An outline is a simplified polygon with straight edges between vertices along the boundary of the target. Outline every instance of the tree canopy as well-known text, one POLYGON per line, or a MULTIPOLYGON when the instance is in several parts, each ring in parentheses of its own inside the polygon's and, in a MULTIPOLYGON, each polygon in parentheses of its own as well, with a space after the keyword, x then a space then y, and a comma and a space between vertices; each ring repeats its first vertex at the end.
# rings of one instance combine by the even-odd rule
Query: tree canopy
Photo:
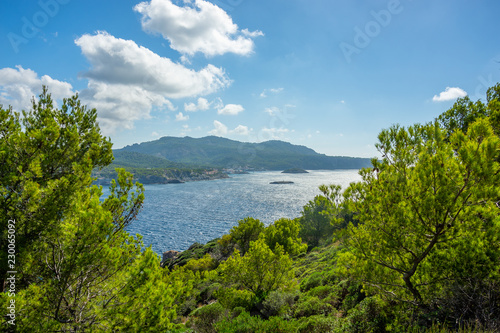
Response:
MULTIPOLYGON (((109 196, 101 201, 102 189, 92 185, 91 170, 108 165, 113 159, 110 140, 102 136, 96 120, 97 112, 81 104, 77 96, 64 100, 61 109, 57 108, 45 86, 38 101, 33 100, 33 110, 21 114, 0 107, 0 222, 3 227, 0 239, 2 246, 1 271, 5 289, 7 273, 7 245, 12 243, 8 234, 7 221, 15 221, 15 262, 8 271, 16 271, 15 299, 18 331, 33 332, 64 331, 155 331, 171 328, 176 314, 174 303, 179 295, 189 290, 189 283, 184 283, 178 273, 171 274, 161 269, 159 257, 149 248, 145 249, 140 238, 129 235, 124 229, 134 220, 141 208, 144 198, 142 184, 133 183, 132 175, 119 169, 117 180, 112 183, 109 196)), ((3 329, 9 328, 5 315, 10 293, 2 293, 0 298, 3 329)))
POLYGON ((357 212, 360 223, 357 227, 350 225, 348 243, 350 251, 345 253, 343 264, 362 280, 368 289, 377 288, 396 298, 422 306, 427 305, 431 296, 436 296, 449 281, 466 277, 470 272, 489 274, 499 267, 497 238, 500 231, 499 210, 495 202, 500 196, 500 165, 496 160, 500 147, 500 140, 494 133, 488 119, 482 118, 469 125, 467 133, 456 129, 447 140, 447 133, 436 123, 406 127, 395 126, 381 132, 377 146, 383 157, 381 161, 373 160, 373 168, 361 171, 363 181, 352 185, 346 190, 345 196, 352 210, 357 212))

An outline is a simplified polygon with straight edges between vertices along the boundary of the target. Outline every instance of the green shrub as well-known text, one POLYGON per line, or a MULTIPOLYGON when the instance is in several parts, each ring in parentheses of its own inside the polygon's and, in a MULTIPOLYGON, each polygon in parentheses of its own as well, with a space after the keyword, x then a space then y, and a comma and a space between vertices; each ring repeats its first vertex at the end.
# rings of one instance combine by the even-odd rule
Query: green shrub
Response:
POLYGON ((300 285, 300 290, 304 292, 305 291, 309 290, 318 286, 322 285, 323 275, 323 273, 319 272, 314 272, 307 278, 302 281, 300 285))
POLYGON ((221 333, 292 333, 297 332, 297 322, 293 321, 286 321, 279 317, 272 317, 268 320, 264 320, 257 316, 252 316, 247 312, 242 312, 239 316, 231 320, 230 319, 226 319, 216 324, 216 332, 221 333))
POLYGON ((351 310, 350 310, 346 319, 346 324, 345 331, 355 333, 370 333, 385 332, 386 330, 387 319, 384 312, 382 303, 374 297, 368 297, 363 300, 351 310))
POLYGON ((248 290, 244 289, 243 290, 232 288, 220 288, 216 294, 218 299, 222 306, 228 309, 234 309, 238 307, 241 307, 249 311, 253 308, 257 301, 254 293, 248 290))
POLYGON ((214 283, 211 281, 207 281, 204 285, 200 287, 200 292, 197 298, 198 302, 203 303, 208 303, 208 301, 215 299, 215 295, 220 288, 221 288, 221 284, 219 283, 214 283))
POLYGON ((325 302, 330 304, 334 307, 338 308, 341 304, 340 296, 341 292, 341 288, 338 286, 332 286, 327 285, 323 286, 319 286, 312 289, 308 292, 308 295, 317 297, 325 302))
POLYGON ((240 315, 233 319, 229 319, 227 318, 215 324, 215 332, 222 333, 249 333, 262 332, 262 320, 258 317, 252 317, 248 312, 244 311, 240 315))
POLYGON ((324 315, 330 313, 334 311, 334 309, 332 305, 321 300, 315 296, 306 296, 300 298, 295 307, 294 312, 294 316, 297 318, 302 317, 306 317, 316 315, 324 315))
POLYGON ((317 315, 305 318, 300 321, 300 325, 298 327, 298 333, 324 333, 333 332, 338 325, 339 319, 335 317, 327 317, 320 315, 317 315))
POLYGON ((196 332, 205 333, 214 333, 218 332, 214 329, 216 323, 228 317, 229 311, 225 309, 219 302, 216 302, 197 309, 193 312, 191 316, 192 320, 191 327, 195 329, 196 332))
POLYGON ((298 296, 296 292, 286 292, 278 290, 269 293, 269 294, 262 304, 263 306, 262 314, 266 317, 277 316, 286 316, 290 311, 290 309, 298 296))

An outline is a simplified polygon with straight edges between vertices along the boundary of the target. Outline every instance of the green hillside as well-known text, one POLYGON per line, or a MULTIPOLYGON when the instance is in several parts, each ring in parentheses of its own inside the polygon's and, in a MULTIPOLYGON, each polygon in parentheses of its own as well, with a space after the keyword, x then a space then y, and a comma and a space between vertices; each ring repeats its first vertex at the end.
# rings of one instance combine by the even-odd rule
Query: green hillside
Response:
MULTIPOLYGON (((223 168, 252 168, 257 169, 280 170, 289 168, 316 169, 358 169, 370 166, 370 159, 340 156, 329 156, 317 153, 313 150, 304 146, 294 145, 286 142, 274 140, 261 143, 246 143, 213 136, 202 138, 180 137, 163 137, 158 140, 131 145, 115 151, 115 154, 136 153, 146 154, 161 158, 178 163, 223 168)), ((125 157, 130 155, 120 155, 125 157)))
POLYGON ((134 175, 134 179, 144 184, 159 184, 174 183, 197 180, 209 180, 214 179, 225 178, 228 176, 220 170, 215 170, 211 167, 206 168, 198 166, 190 166, 170 161, 165 158, 136 152, 122 151, 114 151, 114 161, 109 165, 100 169, 94 169, 93 174, 98 184, 108 184, 111 180, 117 178, 117 168, 123 168, 134 175))

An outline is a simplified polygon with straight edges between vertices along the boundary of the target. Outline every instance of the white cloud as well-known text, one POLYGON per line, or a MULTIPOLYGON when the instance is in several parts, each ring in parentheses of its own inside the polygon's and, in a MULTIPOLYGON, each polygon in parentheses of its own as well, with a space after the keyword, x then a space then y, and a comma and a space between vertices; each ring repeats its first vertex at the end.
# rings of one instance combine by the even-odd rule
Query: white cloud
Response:
POLYGON ((95 35, 84 35, 74 41, 81 49, 83 54, 91 64, 91 68, 81 76, 89 80, 88 87, 82 91, 80 95, 83 101, 98 110, 100 123, 104 133, 111 133, 117 128, 131 129, 136 120, 149 118, 152 108, 174 110, 176 109, 167 98, 179 98, 210 94, 222 88, 229 86, 231 82, 221 68, 209 65, 199 71, 195 71, 158 55, 146 48, 137 45, 134 41, 117 38, 105 32, 99 32, 95 35))
POLYGON ((100 32, 95 35, 83 35, 74 42, 81 48, 84 55, 92 65, 91 69, 82 75, 88 79, 113 84, 137 85, 147 90, 169 98, 180 98, 208 94, 228 86, 230 82, 223 69, 210 65, 197 72, 177 63, 172 62, 169 58, 161 57, 148 49, 137 45, 134 41, 117 38, 105 32, 100 32))
POLYGON ((218 114, 223 115, 236 115, 241 112, 245 110, 244 109, 241 105, 233 104, 227 104, 227 105, 222 108, 221 107, 218 111, 218 114))
POLYGON ((160 135, 158 132, 154 131, 151 133, 151 136, 155 137, 159 137, 160 135))
POLYGON ((467 96, 467 94, 463 89, 456 87, 446 87, 445 91, 441 92, 439 96, 435 95, 432 100, 436 102, 455 100, 455 99, 467 96))
POLYGON ((216 120, 214 120, 213 125, 214 125, 214 129, 208 132, 210 135, 221 136, 225 135, 228 133, 228 129, 227 126, 216 120))
POLYGON ((261 36, 264 36, 264 34, 263 32, 258 30, 256 31, 251 32, 247 29, 246 28, 241 31, 243 35, 253 38, 261 36))
POLYGON ((242 125, 238 125, 234 130, 230 131, 231 132, 240 135, 247 136, 252 131, 246 126, 242 125))
POLYGON ((201 97, 197 99, 197 104, 194 103, 184 104, 184 110, 188 112, 194 112, 200 110, 204 111, 209 109, 211 104, 207 99, 201 97))
POLYGON ((282 92, 285 89, 283 88, 271 88, 269 89, 265 89, 261 92, 260 97, 262 98, 266 98, 268 96, 267 93, 268 92, 270 92, 274 94, 278 94, 282 92))
POLYGON ((221 55, 227 53, 233 53, 241 55, 247 55, 253 52, 254 44, 252 38, 264 35, 261 31, 250 32, 246 29, 239 31, 238 26, 233 22, 231 17, 222 9, 206 0, 184 1, 184 6, 177 6, 169 0, 153 0, 142 2, 135 6, 134 10, 142 15, 141 21, 143 30, 153 33, 159 33, 170 42, 170 47, 184 54, 193 55, 198 51, 208 56, 221 55))
POLYGON ((223 136, 229 134, 235 134, 245 136, 249 135, 252 131, 252 129, 250 129, 246 126, 242 125, 238 125, 235 129, 231 130, 228 130, 228 127, 222 123, 216 120, 214 120, 213 125, 214 125, 214 129, 208 132, 211 135, 219 136, 223 136))
POLYGON ((182 112, 179 112, 176 116, 176 121, 185 121, 189 120, 189 116, 188 115, 184 116, 182 112))
POLYGON ((14 110, 18 111, 25 110, 30 110, 32 106, 31 102, 33 97, 37 98, 42 91, 42 86, 46 85, 50 94, 55 101, 70 97, 74 94, 71 84, 62 81, 56 80, 47 75, 45 75, 40 78, 37 73, 30 69, 25 69, 21 66, 16 66, 16 68, 6 68, 0 69, 0 103, 5 107, 12 106, 14 110))

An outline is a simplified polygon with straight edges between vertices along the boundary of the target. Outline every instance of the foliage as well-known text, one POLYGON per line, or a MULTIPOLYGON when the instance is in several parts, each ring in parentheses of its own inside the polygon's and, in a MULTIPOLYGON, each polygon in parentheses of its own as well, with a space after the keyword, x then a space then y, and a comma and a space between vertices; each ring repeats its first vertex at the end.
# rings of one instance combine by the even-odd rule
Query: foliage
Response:
POLYGON ((292 260, 284 252, 281 246, 277 246, 273 253, 262 238, 258 240, 250 243, 250 249, 244 256, 240 256, 239 252, 237 249, 230 258, 219 266, 219 269, 225 282, 242 287, 254 293, 258 299, 263 300, 269 292, 278 289, 287 290, 293 288, 295 283, 293 279, 294 275, 291 269, 292 260))
POLYGON ((291 308, 295 302, 298 297, 298 291, 288 291, 276 290, 270 292, 267 297, 262 304, 263 308, 262 312, 265 317, 268 318, 272 316, 279 316, 288 317, 291 312, 291 308))
MULTIPOLYGON (((91 184, 91 169, 103 167, 112 161, 111 142, 102 136, 96 121, 96 109, 89 110, 80 103, 77 96, 64 100, 61 109, 56 109, 50 95, 45 87, 38 101, 33 100, 33 109, 27 112, 23 111, 22 117, 10 108, 6 109, 0 107, 0 192, 0 244, 1 248, 0 261, 0 276, 3 281, 7 270, 7 221, 16 220, 16 251, 21 254, 27 251, 47 234, 58 228, 61 222, 61 214, 68 209, 73 197, 80 191, 91 184)), ((32 280, 28 271, 23 270, 18 277, 24 286, 32 280)), ((18 256, 18 260, 22 260, 22 256, 18 256)))
POLYGON ((390 296, 422 306, 428 305, 430 301, 445 285, 443 281, 463 278, 473 271, 481 270, 485 275, 498 270, 498 247, 494 245, 499 234, 498 211, 495 200, 500 197, 499 178, 499 164, 495 161, 500 145, 500 139, 494 135, 486 118, 471 125, 467 134, 457 131, 446 141, 446 134, 436 124, 416 125, 406 129, 396 126, 379 134, 380 142, 377 146, 383 157, 382 161, 373 161, 374 168, 361 171, 363 182, 349 186, 346 196, 355 211, 359 213, 360 224, 349 228, 350 238, 348 242, 350 249, 343 257, 343 264, 350 268, 350 272, 362 280, 366 288, 373 291, 380 289, 390 296))
POLYGON ((278 317, 272 317, 268 320, 263 320, 259 317, 255 316, 251 316, 248 312, 242 312, 240 315, 233 319, 226 319, 221 321, 216 324, 216 331, 220 333, 252 333, 256 332, 267 333, 291 333, 296 332, 296 323, 291 321, 286 321, 278 317))
POLYGON ((485 105, 480 101, 475 102, 471 101, 469 97, 465 95, 465 97, 457 99, 452 108, 446 111, 437 118, 440 124, 446 131, 450 135, 459 130, 466 133, 470 125, 480 118, 486 117, 488 112, 485 105))
POLYGON ((459 130, 466 134, 471 124, 479 119, 484 118, 488 118, 496 134, 500 136, 500 82, 487 90, 487 99, 485 104, 479 100, 475 102, 471 101, 468 96, 459 99, 454 103, 453 107, 441 114, 437 119, 440 124, 446 131, 450 135, 459 130))
POLYGON ((448 286, 436 302, 438 310, 437 317, 443 322, 448 323, 450 327, 457 329, 461 326, 473 324, 479 325, 485 329, 496 331, 500 330, 500 282, 470 277, 448 286))
POLYGON ((197 309, 197 310, 192 313, 192 321, 189 325, 197 331, 195 332, 208 333, 214 333, 219 331, 214 327, 217 323, 225 318, 228 318, 229 313, 228 310, 223 308, 220 303, 216 302, 197 309))
POLYGON ((242 308, 248 311, 250 311, 258 301, 255 295, 252 291, 245 289, 240 289, 232 287, 230 288, 222 288, 218 290, 217 295, 218 300, 223 307, 229 309, 242 308))
MULTIPOLYGON (((161 269, 158 256, 149 248, 144 250, 140 237, 131 237, 124 229, 135 219, 144 199, 142 184, 132 182, 132 175, 117 169, 118 180, 112 183, 109 197, 101 201, 102 189, 91 185, 91 170, 111 162, 111 143, 101 135, 96 122, 96 110, 89 110, 80 104, 77 96, 64 101, 61 109, 55 109, 45 87, 38 102, 33 101, 33 111, 23 113, 22 119, 10 109, 0 108, 1 133, 0 137, 1 175, 0 199, 2 223, 16 219, 16 268, 17 272, 16 295, 16 327, 19 332, 74 331, 154 331, 173 328, 172 322, 175 317, 175 302, 192 287, 192 282, 184 277, 161 269)), ((8 293, 1 293, 0 304, 9 302, 8 293)), ((6 306, 0 312, 4 326, 6 306)), ((2 244, 6 244, 6 227, 2 235, 2 244)), ((5 265, 1 271, 5 279, 5 265)), ((2 259, 2 266, 8 261, 2 259)))
POLYGON ((260 220, 249 217, 245 218, 245 219, 238 221, 238 225, 233 227, 230 231, 229 234, 231 238, 231 242, 237 244, 243 256, 248 250, 251 242, 257 240, 262 232, 264 231, 264 224, 260 220))
POLYGON ((307 295, 307 296, 298 298, 299 300, 294 308, 294 317, 307 317, 315 315, 325 315, 333 311, 334 309, 331 304, 321 301, 317 296, 311 296, 307 295))
POLYGON ((301 238, 299 237, 300 225, 297 220, 282 218, 265 228, 263 235, 269 248, 274 251, 277 245, 282 246, 284 251, 291 256, 297 255, 306 251, 307 249, 307 244, 303 243, 301 238))
POLYGON ((206 253, 201 259, 192 259, 187 262, 185 266, 185 268, 190 270, 194 272, 203 272, 212 270, 216 268, 216 263, 213 259, 210 254, 206 253))
POLYGON ((343 329, 345 332, 360 333, 365 333, 385 332, 386 330, 387 318, 384 312, 384 306, 381 301, 373 297, 369 297, 364 299, 349 312, 345 322, 343 329))
POLYGON ((311 201, 310 201, 304 206, 300 222, 301 227, 299 236, 308 243, 309 248, 313 248, 319 245, 321 240, 331 237, 335 228, 331 223, 331 217, 329 214, 330 201, 324 196, 318 195, 311 201))

